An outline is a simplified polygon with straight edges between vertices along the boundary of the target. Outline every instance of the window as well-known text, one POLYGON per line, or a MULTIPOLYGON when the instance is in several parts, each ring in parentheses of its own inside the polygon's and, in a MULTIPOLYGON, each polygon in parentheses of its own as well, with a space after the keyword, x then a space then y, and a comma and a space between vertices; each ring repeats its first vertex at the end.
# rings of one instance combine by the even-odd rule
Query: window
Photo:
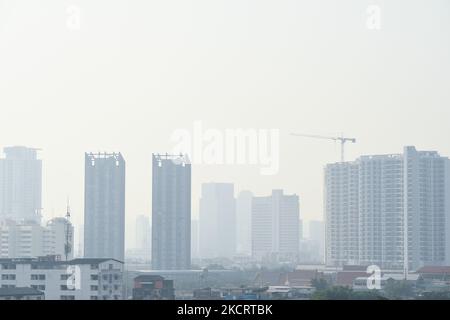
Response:
POLYGON ((16 280, 16 275, 14 274, 3 274, 1 279, 4 280, 16 280))
POLYGON ((91 264, 90 266, 91 270, 97 270, 99 268, 98 264, 91 264))
POLYGON ((46 279, 45 274, 32 274, 31 276, 31 280, 44 280, 46 279))
POLYGON ((90 300, 98 300, 98 296, 90 296, 90 300))
POLYGON ((90 288, 91 291, 98 291, 98 286, 96 285, 91 285, 90 288))
POLYGON ((96 274, 92 274, 90 277, 91 280, 98 280, 98 275, 96 274))
POLYGON ((74 288, 70 288, 66 285, 60 285, 60 290, 64 291, 71 290, 76 290, 74 288))
POLYGON ((3 270, 14 270, 16 269, 16 265, 15 264, 5 263, 7 264, 2 264, 1 266, 3 270))
POLYGON ((46 289, 45 285, 31 285, 31 287, 38 290, 45 291, 45 287, 46 289))
POLYGON ((68 280, 71 275, 69 274, 62 274, 60 277, 61 280, 68 280))
POLYGON ((61 295, 60 298, 60 300, 75 300, 75 296, 71 295, 61 295))
POLYGON ((108 278, 108 276, 107 275, 103 275, 102 278, 102 279, 106 281, 108 278))
POLYGON ((107 290, 108 288, 108 286, 107 285, 103 285, 103 290, 107 290))

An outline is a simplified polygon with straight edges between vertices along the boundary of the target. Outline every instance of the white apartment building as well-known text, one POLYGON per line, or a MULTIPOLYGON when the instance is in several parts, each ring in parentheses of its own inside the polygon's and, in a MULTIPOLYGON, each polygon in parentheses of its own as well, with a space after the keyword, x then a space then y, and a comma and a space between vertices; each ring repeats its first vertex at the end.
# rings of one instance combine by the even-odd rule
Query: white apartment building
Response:
POLYGON ((0 259, 0 287, 5 288, 28 287, 42 291, 46 300, 120 300, 124 298, 123 275, 123 262, 113 259, 84 258, 67 261, 60 261, 54 256, 29 259, 0 259))
POLYGON ((282 190, 273 190, 271 196, 263 197, 253 197, 252 202, 252 256, 258 260, 268 258, 282 260, 287 259, 291 261, 297 259, 299 251, 299 220, 300 216, 299 209, 299 199, 297 195, 284 195, 282 190))
POLYGON ((7 220, 0 223, 0 258, 31 258, 49 255, 58 255, 65 258, 65 248, 67 240, 69 245, 68 259, 72 259, 73 255, 73 225, 64 218, 54 218, 48 222, 44 227, 33 221, 28 221, 16 222, 11 220, 7 220), (66 238, 66 232, 68 232, 68 238, 66 238))
POLYGON ((333 266, 341 266, 347 264, 357 264, 364 265, 375 264, 387 269, 416 269, 425 265, 450 265, 450 209, 450 162, 448 158, 439 156, 436 151, 418 151, 413 147, 405 147, 403 154, 363 156, 352 162, 339 163, 327 165, 325 169, 326 259, 326 264, 333 266))

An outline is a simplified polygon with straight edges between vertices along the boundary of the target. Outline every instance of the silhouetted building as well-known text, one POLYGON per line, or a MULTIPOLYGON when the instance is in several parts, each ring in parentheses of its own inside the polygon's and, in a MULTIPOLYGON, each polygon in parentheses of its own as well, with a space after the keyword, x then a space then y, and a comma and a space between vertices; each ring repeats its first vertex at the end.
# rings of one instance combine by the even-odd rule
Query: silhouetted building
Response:
POLYGON ((175 270, 190 269, 191 263, 191 165, 187 156, 153 154, 152 170, 153 174, 152 189, 152 268, 155 270, 175 270))
POLYGON ((132 295, 134 300, 175 300, 175 291, 173 283, 173 280, 166 280, 162 277, 157 275, 138 275, 134 280, 134 286, 132 295))
POLYGON ((120 153, 99 153, 95 154, 91 153, 85 153, 85 199, 84 222, 84 256, 88 258, 113 258, 124 262, 125 209, 125 161, 120 153))
POLYGON ((16 221, 27 220, 32 220, 40 223, 41 215, 42 174, 42 161, 37 158, 37 149, 18 146, 4 148, 5 158, 0 159, 0 219, 12 219, 16 221))

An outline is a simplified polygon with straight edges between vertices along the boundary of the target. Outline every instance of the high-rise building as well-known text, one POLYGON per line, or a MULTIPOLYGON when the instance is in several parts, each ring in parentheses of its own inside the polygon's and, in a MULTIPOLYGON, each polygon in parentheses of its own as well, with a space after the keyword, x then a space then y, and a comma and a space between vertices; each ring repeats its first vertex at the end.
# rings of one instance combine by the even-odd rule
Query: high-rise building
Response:
POLYGON ((85 198, 84 221, 84 256, 87 258, 112 258, 124 262, 125 211, 125 163, 124 159, 120 153, 99 153, 95 154, 91 153, 85 153, 85 198))
POLYGON ((0 225, 0 258, 31 258, 49 255, 57 255, 62 259, 66 259, 66 244, 68 245, 67 258, 72 260, 73 254, 73 227, 71 223, 64 218, 54 218, 47 223, 44 227, 34 221, 26 221, 16 222, 12 220, 4 220, 0 225))
POLYGON ((234 195, 234 185, 231 183, 203 183, 200 203, 199 223, 200 241, 200 256, 203 258, 214 258, 221 257, 232 258, 236 252, 236 207, 234 195))
POLYGON ((360 264, 364 265, 375 264, 383 268, 398 269, 416 269, 423 265, 442 265, 450 263, 450 225, 450 162, 448 158, 442 157, 435 151, 418 151, 413 147, 405 147, 403 154, 363 156, 353 162, 339 163, 327 165, 325 172, 326 249, 326 261, 328 265, 360 264))
POLYGON ((199 222, 200 221, 192 219, 194 220, 191 220, 191 255, 193 259, 195 259, 199 258, 199 222))
POLYGON ((312 220, 309 223, 309 233, 308 237, 311 242, 313 249, 313 253, 312 257, 316 262, 324 263, 325 251, 325 230, 324 221, 312 220))
POLYGON ((297 195, 284 195, 282 190, 273 190, 271 196, 263 197, 253 197, 252 204, 252 254, 256 259, 269 258, 273 259, 294 261, 298 258, 299 246, 299 221, 300 217, 299 208, 299 199, 297 195))
POLYGON ((136 219, 135 236, 136 236, 135 243, 136 248, 139 255, 146 260, 150 260, 151 254, 151 227, 149 218, 145 215, 138 215, 136 219))
POLYGON ((18 146, 4 148, 5 157, 0 160, 0 219, 12 219, 16 221, 25 220, 31 220, 40 223, 41 215, 42 171, 42 161, 37 158, 37 149, 18 146))
POLYGON ((236 201, 236 234, 237 232, 236 238, 237 244, 236 249, 238 254, 251 256, 251 230, 252 202, 253 194, 249 191, 241 191, 238 195, 236 201))
POLYGON ((332 165, 328 165, 325 170, 325 186, 324 191, 326 223, 326 242, 327 244, 326 257, 327 264, 336 265, 341 265, 358 262, 358 233, 359 229, 358 186, 359 181, 358 170, 358 165, 355 163, 345 163, 337 163, 332 165))
POLYGON ((152 181, 152 268, 156 270, 177 270, 190 269, 191 262, 191 165, 187 156, 177 155, 165 155, 153 154, 152 159, 152 170, 153 174, 152 181))

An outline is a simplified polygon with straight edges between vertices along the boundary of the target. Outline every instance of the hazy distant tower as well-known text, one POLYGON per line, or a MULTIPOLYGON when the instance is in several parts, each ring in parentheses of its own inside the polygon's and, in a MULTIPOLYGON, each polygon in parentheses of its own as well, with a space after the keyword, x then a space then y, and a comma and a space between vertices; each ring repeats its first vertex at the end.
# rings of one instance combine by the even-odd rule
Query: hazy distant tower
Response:
POLYGON ((231 183, 204 183, 202 186, 202 192, 200 202, 200 217, 199 221, 200 241, 200 256, 203 258, 212 258, 223 257, 232 258, 236 252, 236 202, 234 196, 234 185, 231 183))
POLYGON ((114 258, 124 262, 125 207, 125 161, 120 153, 99 153, 95 154, 91 153, 85 153, 85 203, 84 232, 84 256, 88 258, 114 258))
POLYGON ((158 270, 177 270, 190 269, 191 263, 191 166, 188 158, 178 155, 165 155, 153 154, 152 159, 153 174, 152 181, 152 268, 158 270))
POLYGON ((40 222, 42 183, 42 161, 37 158, 37 149, 29 148, 18 146, 4 148, 5 158, 0 159, 0 218, 9 218, 17 221, 24 220, 28 220, 40 222))
POLYGON ((271 196, 261 197, 253 197, 252 204, 252 256, 257 259, 268 258, 268 257, 294 260, 298 257, 299 247, 299 220, 300 216, 299 207, 299 197, 296 195, 284 195, 282 190, 273 190, 271 196))

